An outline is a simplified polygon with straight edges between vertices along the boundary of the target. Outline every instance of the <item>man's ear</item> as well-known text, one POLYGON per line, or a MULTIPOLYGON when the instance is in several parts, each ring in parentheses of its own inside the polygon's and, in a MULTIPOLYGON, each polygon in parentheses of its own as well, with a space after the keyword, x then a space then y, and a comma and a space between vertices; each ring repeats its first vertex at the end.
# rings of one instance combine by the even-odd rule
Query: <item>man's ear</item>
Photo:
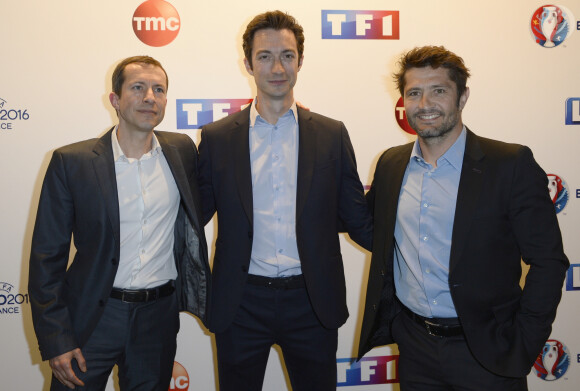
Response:
POLYGON ((119 110, 119 97, 113 92, 112 91, 109 95, 109 99, 112 106, 117 110, 119 110))
POLYGON ((252 67, 247 58, 244 58, 244 64, 246 69, 249 74, 253 76, 253 72, 252 67))

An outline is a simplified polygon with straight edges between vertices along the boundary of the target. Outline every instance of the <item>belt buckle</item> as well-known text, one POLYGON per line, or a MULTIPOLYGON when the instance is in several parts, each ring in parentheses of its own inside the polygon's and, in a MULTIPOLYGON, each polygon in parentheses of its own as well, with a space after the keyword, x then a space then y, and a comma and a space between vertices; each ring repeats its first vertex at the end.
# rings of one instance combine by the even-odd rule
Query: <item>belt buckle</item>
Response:
POLYGON ((436 326, 436 324, 431 322, 427 320, 424 320, 425 327, 428 332, 429 335, 437 337, 441 337, 441 335, 435 333, 432 328, 434 326, 436 326))
POLYGON ((130 302, 125 300, 125 295, 127 292, 126 290, 122 290, 121 297, 121 301, 125 303, 130 303, 130 302))

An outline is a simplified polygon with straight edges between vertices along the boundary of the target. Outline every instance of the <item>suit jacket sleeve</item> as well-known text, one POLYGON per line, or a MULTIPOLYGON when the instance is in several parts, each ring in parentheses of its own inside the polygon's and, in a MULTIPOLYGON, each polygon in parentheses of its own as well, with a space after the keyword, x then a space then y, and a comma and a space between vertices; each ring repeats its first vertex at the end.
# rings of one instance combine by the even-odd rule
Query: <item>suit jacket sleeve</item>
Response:
POLYGON ((198 181, 202 208, 202 225, 206 225, 212 218, 216 211, 216 205, 213 192, 212 175, 211 160, 209 150, 208 132, 204 129, 202 129, 201 136, 201 141, 199 145, 198 181))
POLYGON ((29 269, 29 290, 33 323, 43 359, 48 359, 79 347, 73 331, 70 315, 62 296, 62 287, 65 282, 65 276, 69 257, 71 237, 73 227, 74 213, 72 198, 69 191, 62 154, 55 150, 48 167, 42 188, 33 236, 29 269))
POLYGON ((364 248, 370 251, 372 247, 372 235, 373 231, 372 218, 366 203, 364 195, 364 190, 357 171, 356 161, 354 151, 347 131, 343 123, 341 124, 342 154, 341 158, 342 162, 342 173, 341 194, 339 204, 339 216, 342 224, 353 240, 364 248))
POLYGON ((532 363, 551 333, 551 325, 556 315, 556 309, 561 297, 562 285, 569 262, 563 251, 561 235, 553 204, 547 190, 547 176, 535 161, 529 148, 523 147, 520 152, 513 180, 514 184, 511 198, 510 215, 513 231, 520 249, 523 261, 530 266, 516 316, 517 325, 524 347, 526 345, 531 368, 532 363))

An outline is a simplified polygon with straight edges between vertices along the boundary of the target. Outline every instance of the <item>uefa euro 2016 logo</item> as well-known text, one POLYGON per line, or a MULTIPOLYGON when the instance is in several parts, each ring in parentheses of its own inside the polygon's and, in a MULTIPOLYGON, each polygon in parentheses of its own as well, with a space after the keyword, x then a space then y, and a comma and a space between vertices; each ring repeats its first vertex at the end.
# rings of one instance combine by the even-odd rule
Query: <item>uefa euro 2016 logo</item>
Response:
POLYGON ((531 20, 531 31, 537 43, 546 48, 552 48, 557 46, 564 42, 573 32, 575 28, 575 19, 571 12, 565 7, 558 5, 544 5, 536 10, 533 14, 531 20))
POLYGON ((538 356, 533 367, 534 371, 539 378, 548 381, 556 380, 562 377, 568 369, 570 364, 570 360, 567 347, 557 340, 549 339, 546 342, 541 352, 538 356))
POLYGON ((568 201, 569 197, 569 191, 565 181, 557 175, 553 174, 547 174, 548 180, 548 186, 550 197, 553 202, 555 207, 556 213, 560 213, 565 207, 568 201))

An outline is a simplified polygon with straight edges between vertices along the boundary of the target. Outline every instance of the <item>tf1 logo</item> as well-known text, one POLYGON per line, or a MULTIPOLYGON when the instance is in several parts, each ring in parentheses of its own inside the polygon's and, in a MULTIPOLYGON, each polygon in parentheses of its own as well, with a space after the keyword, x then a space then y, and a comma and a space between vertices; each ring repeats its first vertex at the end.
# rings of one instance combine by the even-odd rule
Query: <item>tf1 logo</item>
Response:
POLYGON ((566 283, 566 291, 580 291, 580 264, 571 264, 567 272, 566 283))
POLYGON ((357 362, 351 358, 337 359, 337 387, 349 386, 398 383, 398 355, 394 356, 387 356, 365 357, 357 362))
POLYGON ((399 40, 399 11, 386 11, 338 10, 322 10, 322 39, 386 39, 399 40))
POLYGON ((580 125, 580 98, 569 98, 566 100, 565 121, 565 125, 580 125))
POLYGON ((205 125, 239 111, 252 102, 252 99, 177 99, 176 103, 177 129, 199 129, 205 125))

